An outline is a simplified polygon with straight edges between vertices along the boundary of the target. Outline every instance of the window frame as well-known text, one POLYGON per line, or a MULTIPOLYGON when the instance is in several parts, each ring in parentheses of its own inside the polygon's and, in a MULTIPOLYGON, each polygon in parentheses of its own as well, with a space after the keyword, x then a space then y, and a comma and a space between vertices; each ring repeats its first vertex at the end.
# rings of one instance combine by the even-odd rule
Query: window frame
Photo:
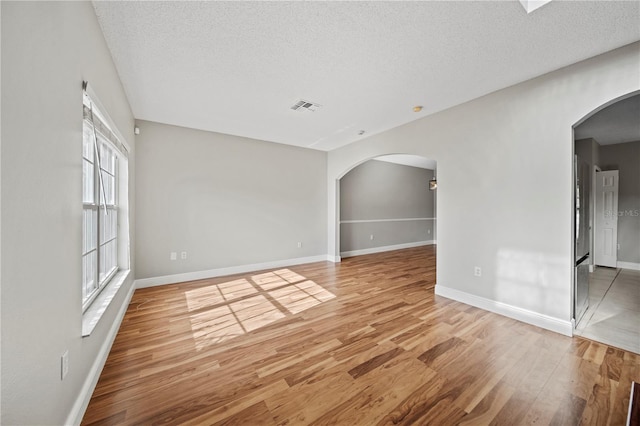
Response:
POLYGON ((90 163, 92 168, 92 177, 91 200, 85 201, 86 189, 85 175, 83 172, 83 208, 82 231, 83 235, 82 260, 82 280, 81 286, 83 315, 121 269, 119 264, 120 250, 119 232, 120 224, 120 207, 119 198, 120 172, 119 167, 121 151, 99 129, 105 128, 118 143, 122 145, 120 141, 96 107, 95 103, 85 91, 83 98, 83 108, 89 108, 89 114, 83 113, 83 149, 82 153, 83 171, 85 162, 90 163), (102 258, 107 256, 107 251, 111 249, 115 244, 115 253, 110 253, 112 268, 101 277, 101 268, 104 262, 102 258), (85 139, 87 133, 91 133, 90 149, 92 154, 90 159, 85 156, 85 139), (108 198, 104 188, 104 179, 108 175, 112 182, 108 198), (115 215, 115 222, 107 233, 107 223, 110 211, 115 215), (95 212, 89 228, 86 223, 87 216, 86 212, 95 212), (87 273, 85 269, 92 261, 91 280, 87 280, 87 273), (108 153, 111 166, 106 167, 103 162, 106 158, 105 153, 108 153), (87 294, 87 286, 91 282, 91 292, 87 294), (91 229, 91 235, 87 235, 87 229, 91 229), (85 261, 90 256, 95 259, 85 261), (96 127, 96 121, 101 125, 96 127))

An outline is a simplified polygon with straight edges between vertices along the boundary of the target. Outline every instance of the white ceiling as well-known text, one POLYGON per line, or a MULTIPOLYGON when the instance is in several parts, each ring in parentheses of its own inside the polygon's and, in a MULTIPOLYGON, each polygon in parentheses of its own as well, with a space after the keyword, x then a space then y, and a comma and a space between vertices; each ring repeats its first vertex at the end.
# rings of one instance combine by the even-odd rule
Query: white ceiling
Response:
POLYGON ((515 1, 333 2, 210 2, 94 1, 96 12, 136 118, 323 150, 330 150, 531 78, 630 43, 640 39, 640 1, 554 1, 529 14, 515 1), (322 105, 316 112, 290 110, 290 106, 302 99, 322 105), (425 106, 419 114, 412 111, 414 105, 425 106))
POLYGON ((391 155, 379 156, 373 159, 375 160, 410 166, 420 168, 432 170, 437 170, 437 161, 429 159, 419 156, 415 155, 403 154, 393 154, 391 155))
POLYGON ((590 117, 574 129, 574 137, 576 140, 580 139, 593 138, 601 145, 606 145, 636 141, 640 141, 640 95, 635 95, 615 103, 603 109, 590 117))

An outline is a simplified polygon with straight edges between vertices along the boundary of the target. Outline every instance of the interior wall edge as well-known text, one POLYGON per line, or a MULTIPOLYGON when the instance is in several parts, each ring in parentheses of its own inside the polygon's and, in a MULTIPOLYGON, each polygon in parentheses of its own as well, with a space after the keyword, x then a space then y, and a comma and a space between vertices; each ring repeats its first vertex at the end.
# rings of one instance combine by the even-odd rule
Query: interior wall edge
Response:
POLYGON ((617 268, 627 269, 640 271, 640 263, 626 262, 622 261, 618 261, 616 264, 617 268))
POLYGON ((333 262, 340 262, 335 260, 327 255, 319 255, 313 256, 250 264, 192 272, 191 272, 139 279, 135 281, 135 288, 143 288, 173 284, 219 277, 252 272, 256 272, 268 269, 279 268, 309 263, 322 262, 326 261, 333 262))
POLYGON ((436 240, 425 240, 427 241, 422 241, 407 243, 384 246, 374 247, 365 249, 346 251, 341 252, 341 258, 344 258, 362 255, 378 253, 384 252, 404 249, 436 244, 436 240))
POLYGON ((532 325, 540 327, 569 337, 573 337, 573 325, 571 320, 564 320, 535 312, 515 306, 478 296, 448 287, 441 284, 436 284, 435 289, 435 294, 437 295, 498 314, 532 325))

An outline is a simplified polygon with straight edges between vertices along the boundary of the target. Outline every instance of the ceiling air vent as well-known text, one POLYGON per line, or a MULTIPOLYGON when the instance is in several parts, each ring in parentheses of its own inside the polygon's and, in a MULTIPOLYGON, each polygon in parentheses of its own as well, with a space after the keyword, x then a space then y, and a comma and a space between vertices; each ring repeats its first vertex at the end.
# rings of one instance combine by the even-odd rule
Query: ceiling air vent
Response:
POLYGON ((300 100, 294 104, 291 108, 292 110, 297 111, 309 111, 313 112, 317 110, 321 105, 311 102, 304 100, 300 100))

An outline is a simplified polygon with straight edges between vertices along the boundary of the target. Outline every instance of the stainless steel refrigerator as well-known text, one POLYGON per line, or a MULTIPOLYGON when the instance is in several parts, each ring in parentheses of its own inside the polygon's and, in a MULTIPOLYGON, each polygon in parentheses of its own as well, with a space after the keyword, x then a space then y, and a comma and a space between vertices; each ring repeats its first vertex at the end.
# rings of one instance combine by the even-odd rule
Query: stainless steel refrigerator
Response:
POLYGON ((589 196, 590 190, 589 165, 576 155, 574 158, 575 182, 575 197, 574 201, 575 215, 575 244, 574 295, 574 314, 575 322, 577 325, 589 306, 589 263, 590 231, 589 196))

